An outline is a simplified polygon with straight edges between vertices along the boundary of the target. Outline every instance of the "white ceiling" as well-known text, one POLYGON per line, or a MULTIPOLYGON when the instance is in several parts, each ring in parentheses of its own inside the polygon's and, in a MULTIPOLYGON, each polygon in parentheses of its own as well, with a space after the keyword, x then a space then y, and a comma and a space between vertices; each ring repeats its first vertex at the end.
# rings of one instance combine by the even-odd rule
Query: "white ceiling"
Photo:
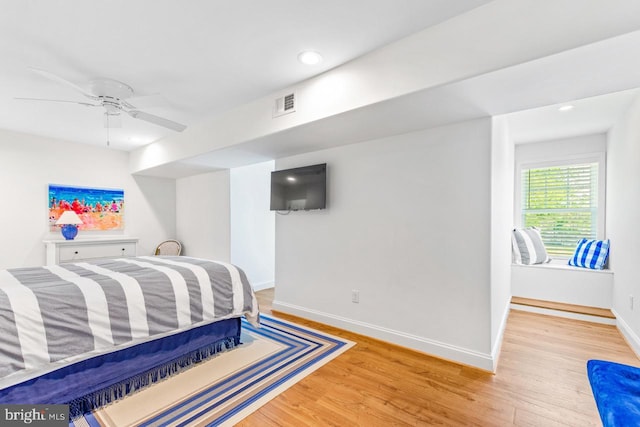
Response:
POLYGON ((566 138, 579 135, 606 132, 622 116, 639 93, 640 81, 640 56, 627 54, 640 48, 640 31, 637 31, 549 56, 446 85, 415 92, 383 102, 373 104, 260 138, 145 171, 146 175, 177 177, 218 169, 230 168, 356 142, 369 140, 476 118, 508 114, 511 138, 517 143, 566 138), (569 112, 559 112, 558 107, 568 101, 576 107, 569 112))
MULTIPOLYGON (((103 126, 102 109, 63 103, 20 101, 14 97, 28 97, 80 101, 88 101, 81 94, 29 70, 33 67, 46 70, 88 90, 90 79, 102 76, 118 80, 132 86, 137 95, 161 94, 163 99, 152 105, 135 105, 141 110, 192 126, 203 119, 291 85, 337 66, 384 45, 482 4, 489 0, 322 0, 273 0, 267 1, 245 0, 134 0, 85 1, 13 0, 3 2, 0 23, 0 128, 82 143, 105 145, 107 133, 103 126), (304 66, 297 61, 297 54, 306 49, 316 50, 324 55, 324 61, 318 66, 304 66)), ((111 148, 130 150, 161 138, 172 131, 124 115, 121 129, 110 129, 111 148)))
POLYGON ((518 144, 557 139, 567 138, 579 135, 605 133, 623 116, 639 93, 640 89, 632 89, 541 107, 513 113, 508 115, 510 135, 514 143, 518 144), (563 106, 572 106, 572 109, 563 111, 559 109, 563 106))

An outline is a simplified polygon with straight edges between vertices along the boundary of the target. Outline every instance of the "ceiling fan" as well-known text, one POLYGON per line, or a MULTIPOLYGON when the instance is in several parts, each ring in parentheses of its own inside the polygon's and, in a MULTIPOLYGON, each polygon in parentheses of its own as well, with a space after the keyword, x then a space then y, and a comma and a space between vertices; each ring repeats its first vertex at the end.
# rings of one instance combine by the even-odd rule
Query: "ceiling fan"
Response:
POLYGON ((129 85, 112 79, 104 78, 98 78, 90 81, 90 90, 88 91, 73 83, 48 71, 34 68, 29 68, 33 71, 48 79, 71 88, 82 94, 92 102, 84 102, 65 100, 20 97, 15 99, 23 100, 52 102, 73 103, 89 107, 101 107, 105 109, 105 125, 108 129, 110 123, 117 122, 122 111, 133 118, 138 119, 179 132, 181 132, 186 129, 186 125, 139 110, 130 102, 134 95, 134 91, 129 85))

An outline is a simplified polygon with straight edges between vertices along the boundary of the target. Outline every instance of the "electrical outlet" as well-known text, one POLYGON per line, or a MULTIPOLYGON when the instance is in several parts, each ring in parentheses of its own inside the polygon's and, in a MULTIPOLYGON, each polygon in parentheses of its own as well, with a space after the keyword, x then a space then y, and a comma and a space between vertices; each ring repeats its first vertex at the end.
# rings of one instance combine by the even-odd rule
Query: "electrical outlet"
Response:
POLYGON ((633 310, 634 308, 634 297, 633 295, 629 295, 629 302, 630 310, 633 310))
POLYGON ((360 295, 360 291, 358 290, 352 290, 352 302, 355 303, 359 303, 360 295))

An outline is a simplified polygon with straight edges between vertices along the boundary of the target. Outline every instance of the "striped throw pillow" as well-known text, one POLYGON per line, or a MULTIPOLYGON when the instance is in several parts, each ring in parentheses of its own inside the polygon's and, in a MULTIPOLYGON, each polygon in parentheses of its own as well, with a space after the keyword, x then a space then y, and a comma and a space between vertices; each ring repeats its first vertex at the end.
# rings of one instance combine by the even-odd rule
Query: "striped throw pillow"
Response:
POLYGON ((540 231, 535 226, 522 229, 514 229, 512 235, 513 258, 515 263, 520 264, 528 265, 545 263, 550 261, 541 237, 540 231))
POLYGON ((569 259, 568 264, 574 266, 592 269, 602 270, 606 263, 609 254, 610 244, 610 240, 599 240, 582 238, 578 243, 574 255, 569 259))

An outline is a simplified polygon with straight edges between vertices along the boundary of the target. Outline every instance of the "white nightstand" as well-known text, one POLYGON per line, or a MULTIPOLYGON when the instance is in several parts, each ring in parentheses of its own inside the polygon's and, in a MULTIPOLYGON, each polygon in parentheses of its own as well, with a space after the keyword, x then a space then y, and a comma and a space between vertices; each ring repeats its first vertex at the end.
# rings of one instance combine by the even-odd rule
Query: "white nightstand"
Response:
POLYGON ((131 257, 136 256, 138 238, 122 237, 103 237, 105 238, 65 240, 45 240, 46 254, 46 265, 53 265, 68 262, 80 262, 92 259, 101 258, 131 257))

